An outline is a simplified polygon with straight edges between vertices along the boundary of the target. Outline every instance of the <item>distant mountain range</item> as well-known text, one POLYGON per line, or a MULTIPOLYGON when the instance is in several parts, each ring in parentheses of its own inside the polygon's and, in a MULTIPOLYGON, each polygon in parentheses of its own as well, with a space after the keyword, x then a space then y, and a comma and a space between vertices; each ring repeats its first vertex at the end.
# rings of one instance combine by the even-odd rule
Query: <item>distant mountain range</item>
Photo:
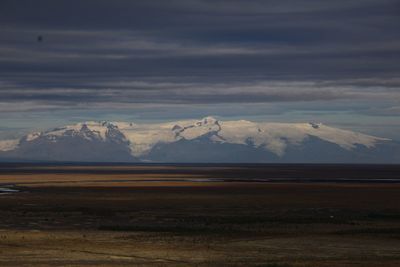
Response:
POLYGON ((188 162, 211 163, 215 162, 262 163, 400 163, 400 142, 331 127, 318 123, 262 123, 243 120, 233 121, 219 121, 212 117, 207 117, 200 120, 192 120, 155 124, 140 124, 121 122, 85 122, 54 129, 48 131, 31 133, 17 140, 6 140, 0 141, 0 161, 55 161, 100 162, 188 162))

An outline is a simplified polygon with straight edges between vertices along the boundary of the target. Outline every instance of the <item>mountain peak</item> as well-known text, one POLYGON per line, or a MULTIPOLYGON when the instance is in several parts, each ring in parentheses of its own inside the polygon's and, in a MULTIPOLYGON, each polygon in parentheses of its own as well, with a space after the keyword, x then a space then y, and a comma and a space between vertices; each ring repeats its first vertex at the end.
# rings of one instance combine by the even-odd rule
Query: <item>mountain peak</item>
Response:
POLYGON ((201 122, 203 124, 215 124, 219 121, 217 119, 211 116, 208 116, 203 118, 199 121, 197 122, 201 122))
POLYGON ((312 128, 317 129, 321 128, 319 127, 322 126, 322 123, 310 122, 309 123, 309 124, 312 128))
POLYGON ((211 116, 209 116, 202 118, 202 119, 195 122, 194 125, 196 127, 208 126, 212 127, 214 125, 218 125, 218 120, 215 118, 211 116))
POLYGON ((75 125, 79 127, 86 126, 89 128, 94 127, 117 127, 112 122, 104 121, 84 121, 86 122, 82 122, 75 124, 75 125))

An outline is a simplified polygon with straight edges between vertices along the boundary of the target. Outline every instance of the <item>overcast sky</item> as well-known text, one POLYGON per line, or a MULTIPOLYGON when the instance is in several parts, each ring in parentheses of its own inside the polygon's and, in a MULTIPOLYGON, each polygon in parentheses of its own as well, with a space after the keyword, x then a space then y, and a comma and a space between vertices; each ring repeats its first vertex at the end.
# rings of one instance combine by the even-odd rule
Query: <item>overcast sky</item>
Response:
POLYGON ((314 121, 400 140, 400 0, 338 0, 334 1, 308 0, 157 0, 135 1, 125 0, 0 0, 0 138, 10 138, 34 129, 41 129, 86 120, 122 120, 140 122, 196 118, 212 115, 222 119, 239 119, 288 122, 314 121))

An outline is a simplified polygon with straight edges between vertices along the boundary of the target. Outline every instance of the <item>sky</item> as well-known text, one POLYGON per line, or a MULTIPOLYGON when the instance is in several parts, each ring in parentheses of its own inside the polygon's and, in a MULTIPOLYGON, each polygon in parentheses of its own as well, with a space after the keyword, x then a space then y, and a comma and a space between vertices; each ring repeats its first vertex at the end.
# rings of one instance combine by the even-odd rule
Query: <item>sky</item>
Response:
POLYGON ((400 0, 340 0, 332 1, 310 0, 170 0, 131 1, 127 0, 0 0, 0 139, 13 138, 34 130, 39 130, 87 120, 154 122, 203 117, 211 115, 224 120, 246 119, 256 121, 301 122, 313 121, 384 137, 400 140, 400 0))

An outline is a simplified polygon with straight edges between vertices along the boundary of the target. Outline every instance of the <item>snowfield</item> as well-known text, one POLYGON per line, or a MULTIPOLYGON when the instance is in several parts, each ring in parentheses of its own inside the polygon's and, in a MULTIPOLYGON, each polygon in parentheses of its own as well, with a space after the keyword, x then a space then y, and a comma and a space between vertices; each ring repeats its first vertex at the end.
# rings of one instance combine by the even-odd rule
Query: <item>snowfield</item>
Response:
MULTIPOLYGON (((122 151, 128 151, 133 158, 147 160, 147 155, 151 154, 155 147, 177 144, 184 142, 199 142, 204 141, 209 145, 216 144, 210 150, 217 150, 222 147, 217 145, 241 145, 248 148, 261 149, 278 157, 283 157, 289 148, 299 146, 314 138, 321 140, 326 143, 334 144, 346 151, 350 151, 359 147, 373 148, 377 145, 391 140, 332 127, 319 123, 286 123, 254 122, 245 120, 227 121, 220 121, 213 117, 206 117, 200 120, 186 120, 153 124, 138 124, 130 122, 121 122, 89 121, 66 126, 43 132, 37 132, 26 135, 19 140, 8 140, 0 141, 0 151, 4 152, 17 150, 21 147, 37 144, 28 150, 32 153, 38 150, 45 151, 52 145, 64 143, 67 148, 72 140, 81 140, 77 147, 89 143, 92 148, 87 147, 88 152, 95 147, 101 151, 102 144, 107 144, 107 149, 119 146, 122 151)), ((176 151, 187 149, 182 147, 173 147, 176 151)), ((56 152, 56 156, 63 151, 56 152)), ((171 151, 164 151, 168 155, 171 151)), ((161 147, 167 150, 172 148, 161 147)), ((197 150, 199 148, 189 148, 197 150)), ((192 151, 193 155, 197 152, 192 151)))
MULTIPOLYGON (((338 145, 346 149, 351 149, 357 145, 363 145, 367 147, 373 147, 376 143, 387 139, 372 136, 313 123, 258 123, 244 120, 232 121, 219 121, 212 117, 207 117, 200 120, 192 120, 180 121, 157 124, 140 124, 121 122, 96 122, 90 121, 68 126, 45 133, 46 136, 61 136, 67 131, 74 131, 77 135, 81 133, 83 127, 87 127, 98 139, 105 140, 110 126, 116 126, 120 132, 124 134, 129 143, 133 155, 140 156, 148 152, 158 143, 172 143, 182 139, 191 140, 210 134, 213 141, 216 142, 238 144, 247 144, 250 142, 256 147, 262 147, 278 155, 283 155, 285 151, 286 146, 290 144, 298 144, 305 140, 308 136, 314 136, 321 139, 338 145)), ((86 139, 92 138, 84 134, 82 134, 86 139)))
POLYGON ((8 151, 13 150, 18 146, 19 142, 19 140, 17 139, 15 140, 4 140, 0 141, 0 151, 8 151))

